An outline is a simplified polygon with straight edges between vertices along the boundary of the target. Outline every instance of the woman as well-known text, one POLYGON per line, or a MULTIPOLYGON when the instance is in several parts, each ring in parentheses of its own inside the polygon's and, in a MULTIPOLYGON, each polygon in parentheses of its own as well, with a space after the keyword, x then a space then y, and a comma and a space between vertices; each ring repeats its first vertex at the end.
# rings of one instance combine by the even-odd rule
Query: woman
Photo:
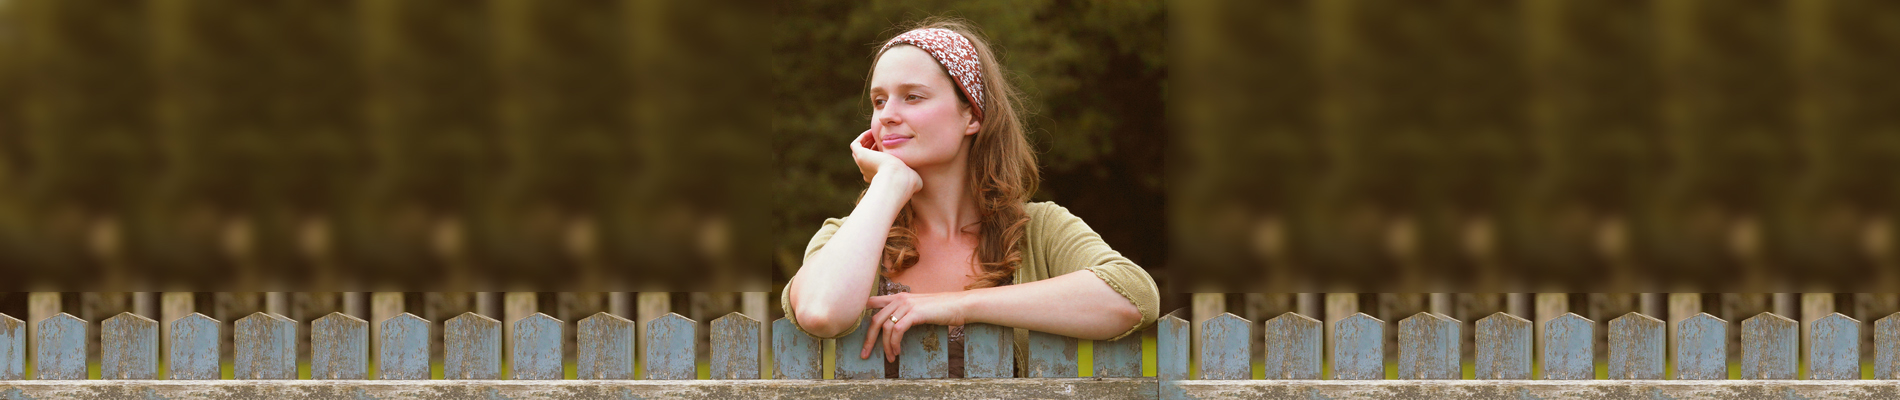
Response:
POLYGON ((1105 244, 1086 224, 1063 208, 1050 203, 1026 203, 1039 181, 1035 161, 1014 106, 1016 95, 986 43, 964 24, 953 20, 934 19, 888 41, 879 51, 867 87, 873 111, 870 128, 849 143, 854 159, 869 186, 848 218, 826 220, 806 249, 804 263, 784 290, 785 312, 800 329, 816 337, 836 338, 858 329, 863 311, 875 308, 859 358, 868 358, 881 338, 887 364, 898 356, 903 333, 919 323, 951 326, 951 376, 961 377, 961 324, 986 323, 1087 339, 1116 339, 1134 333, 1157 318, 1158 294, 1151 276, 1105 244))

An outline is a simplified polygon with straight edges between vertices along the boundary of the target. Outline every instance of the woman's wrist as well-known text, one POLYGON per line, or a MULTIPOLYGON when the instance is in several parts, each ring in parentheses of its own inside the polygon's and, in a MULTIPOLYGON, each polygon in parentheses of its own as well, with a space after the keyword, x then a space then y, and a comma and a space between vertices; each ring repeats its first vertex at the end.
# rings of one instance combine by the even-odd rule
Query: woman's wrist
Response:
POLYGON ((871 185, 874 190, 879 189, 888 191, 906 200, 913 194, 921 189, 921 178, 911 171, 899 171, 894 169, 886 168, 878 171, 872 179, 871 185))

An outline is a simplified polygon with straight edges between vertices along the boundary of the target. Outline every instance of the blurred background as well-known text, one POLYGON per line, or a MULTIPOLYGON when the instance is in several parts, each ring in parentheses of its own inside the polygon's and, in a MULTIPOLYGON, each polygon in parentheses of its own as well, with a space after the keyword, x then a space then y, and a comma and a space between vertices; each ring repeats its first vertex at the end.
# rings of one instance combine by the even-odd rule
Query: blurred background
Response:
POLYGON ((1175 292, 1900 292, 1895 225, 1900 203, 1900 95, 1900 3, 1842 0, 1743 2, 1696 0, 1617 2, 1561 0, 1306 1, 1184 1, 1170 2, 1171 64, 1168 218, 1175 292))
POLYGON ((769 57, 755 40, 770 9, 722 8, 657 1, 467 1, 187 0, 172 1, 0 0, 0 255, 0 272, 8 289, 42 291, 128 290, 133 291, 765 291, 769 283, 769 192, 768 103, 736 108, 727 103, 765 85, 769 57))

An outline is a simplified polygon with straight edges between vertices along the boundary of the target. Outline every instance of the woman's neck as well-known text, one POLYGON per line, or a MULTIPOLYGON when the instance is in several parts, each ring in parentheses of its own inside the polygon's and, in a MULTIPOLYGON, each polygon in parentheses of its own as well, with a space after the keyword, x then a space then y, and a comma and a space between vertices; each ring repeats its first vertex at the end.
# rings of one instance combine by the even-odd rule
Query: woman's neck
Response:
POLYGON ((981 220, 974 198, 968 192, 967 164, 964 157, 958 157, 953 161, 937 168, 917 170, 924 183, 923 188, 912 196, 909 203, 914 214, 912 230, 921 236, 941 238, 953 238, 966 227, 976 224, 981 220))

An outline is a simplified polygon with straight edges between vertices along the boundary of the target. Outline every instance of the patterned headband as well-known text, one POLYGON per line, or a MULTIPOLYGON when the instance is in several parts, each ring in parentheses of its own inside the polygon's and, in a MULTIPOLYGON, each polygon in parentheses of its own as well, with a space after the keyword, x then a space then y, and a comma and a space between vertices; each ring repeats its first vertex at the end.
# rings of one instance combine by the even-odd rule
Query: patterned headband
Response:
POLYGON ((941 64, 970 101, 978 119, 982 119, 984 102, 983 93, 984 85, 980 76, 980 66, 977 53, 969 40, 956 32, 939 28, 929 28, 909 31, 893 38, 884 45, 879 54, 898 44, 909 44, 923 49, 941 64))

